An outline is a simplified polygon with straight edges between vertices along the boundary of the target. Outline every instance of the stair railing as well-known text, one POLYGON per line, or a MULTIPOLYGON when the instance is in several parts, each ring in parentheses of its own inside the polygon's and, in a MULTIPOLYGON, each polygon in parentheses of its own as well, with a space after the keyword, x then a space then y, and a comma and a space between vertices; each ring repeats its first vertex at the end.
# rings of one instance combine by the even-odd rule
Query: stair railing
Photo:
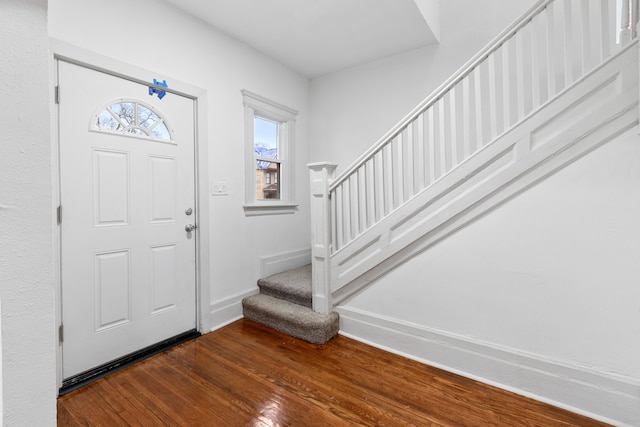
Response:
POLYGON ((332 310, 330 262, 332 255, 348 249, 349 245, 371 227, 470 158, 504 133, 508 131, 603 62, 634 37, 638 14, 638 0, 540 0, 517 21, 498 36, 438 88, 340 175, 333 180, 336 165, 328 163, 311 164, 312 220, 312 254, 314 266, 314 309, 321 312, 332 310))

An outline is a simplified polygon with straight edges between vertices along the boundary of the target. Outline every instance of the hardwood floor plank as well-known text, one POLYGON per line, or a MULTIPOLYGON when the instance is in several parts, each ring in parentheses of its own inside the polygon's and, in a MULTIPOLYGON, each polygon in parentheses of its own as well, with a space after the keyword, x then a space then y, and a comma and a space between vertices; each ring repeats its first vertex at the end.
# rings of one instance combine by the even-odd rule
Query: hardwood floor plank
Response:
MULTIPOLYGON (((289 419, 289 412, 301 414, 303 418, 295 421, 312 423, 318 415, 327 417, 326 409, 321 403, 327 396, 317 396, 315 390, 294 375, 285 375, 280 372, 280 366, 263 362, 268 359, 260 352, 259 360, 253 360, 245 349, 239 350, 233 347, 232 342, 219 347, 215 346, 210 348, 211 359, 209 363, 215 364, 226 372, 214 378, 207 370, 199 373, 208 381, 215 382, 228 391, 233 401, 243 400, 251 405, 254 411, 261 413, 266 412, 278 412, 283 422, 287 423, 289 419), (245 354, 243 358, 231 364, 226 361, 236 359, 238 354, 245 354), (278 389, 277 396, 273 396, 273 389, 278 389), (265 397, 270 398, 265 406, 265 397), (302 403, 305 407, 297 407, 302 403)), ((349 417, 349 412, 339 413, 336 422, 349 417)))
MULTIPOLYGON (((344 419, 351 420, 353 424, 368 425, 408 425, 422 417, 415 413, 408 419, 406 410, 395 408, 392 401, 381 400, 379 394, 371 393, 369 389, 354 386, 342 375, 331 375, 331 366, 317 368, 313 354, 307 354, 303 360, 296 360, 295 353, 291 347, 286 351, 289 356, 285 368, 276 362, 284 356, 274 352, 276 346, 274 342, 257 356, 249 354, 242 362, 247 364, 242 369, 255 371, 260 370, 257 375, 271 375, 275 377, 271 381, 282 384, 286 389, 290 386, 294 388, 292 393, 304 387, 306 395, 302 396, 308 402, 312 402, 324 409, 324 402, 331 400, 333 409, 344 419), (274 365, 265 368, 260 367, 260 359, 270 352, 268 359, 276 361, 274 365), (366 406, 361 402, 367 402, 366 406)), ((232 354, 243 353, 247 350, 242 341, 235 341, 224 348, 212 349, 212 351, 229 351, 228 358, 232 354)), ((425 426, 430 419, 426 419, 418 424, 425 426)), ((315 359, 316 362, 327 359, 315 359)), ((294 348, 297 340, 292 343, 294 348)), ((325 344, 323 351, 327 349, 325 344)))
POLYGON ((371 347, 340 335, 323 346, 309 344, 248 320, 241 320, 108 376, 58 399, 58 426, 157 426, 161 425, 184 426, 393 426, 526 426, 537 427, 564 426, 597 427, 605 424, 371 347))

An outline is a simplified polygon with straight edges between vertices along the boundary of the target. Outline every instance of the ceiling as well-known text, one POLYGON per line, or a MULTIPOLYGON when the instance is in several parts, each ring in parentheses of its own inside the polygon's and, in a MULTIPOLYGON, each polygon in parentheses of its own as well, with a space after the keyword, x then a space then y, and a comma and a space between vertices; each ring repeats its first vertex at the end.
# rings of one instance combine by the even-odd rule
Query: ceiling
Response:
POLYGON ((356 65, 414 49, 437 42, 438 24, 438 0, 166 0, 166 1, 275 59, 294 71, 311 78, 356 65))

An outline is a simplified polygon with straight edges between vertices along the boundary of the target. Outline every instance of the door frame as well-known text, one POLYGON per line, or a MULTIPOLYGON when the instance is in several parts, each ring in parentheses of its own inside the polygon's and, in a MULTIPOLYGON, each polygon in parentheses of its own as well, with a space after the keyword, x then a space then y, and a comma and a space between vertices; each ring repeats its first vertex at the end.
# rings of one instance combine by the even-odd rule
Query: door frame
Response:
MULTIPOLYGON (((58 80, 58 61, 60 60, 110 75, 146 85, 152 84, 154 78, 159 81, 167 80, 169 87, 162 90, 194 100, 195 138, 194 143, 195 209, 198 228, 195 230, 196 248, 196 329, 203 334, 211 330, 210 297, 209 243, 210 243, 208 190, 209 186, 207 109, 208 97, 206 90, 167 76, 115 59, 51 38, 50 42, 51 86, 55 92, 58 80)), ((62 345, 58 331, 62 321, 61 276, 61 227, 57 222, 57 216, 53 215, 52 223, 54 239, 54 286, 56 305, 56 338, 57 345, 56 354, 57 390, 62 386, 62 345)), ((52 168, 52 201, 54 210, 58 207, 61 199, 59 109, 55 97, 51 116, 52 168)), ((60 91, 60 99, 64 99, 64 90, 60 91)))

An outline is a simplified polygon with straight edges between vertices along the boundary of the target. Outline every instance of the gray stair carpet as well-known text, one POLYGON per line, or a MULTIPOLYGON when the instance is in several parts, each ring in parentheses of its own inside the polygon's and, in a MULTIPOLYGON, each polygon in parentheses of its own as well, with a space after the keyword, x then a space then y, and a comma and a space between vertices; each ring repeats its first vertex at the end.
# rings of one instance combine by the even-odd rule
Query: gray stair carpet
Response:
POLYGON ((295 303, 307 307, 312 308, 312 293, 311 264, 299 268, 274 275, 258 280, 258 285, 260 289, 260 293, 295 303))
POLYGON ((263 324, 297 338, 316 344, 324 344, 339 332, 339 313, 320 314, 312 310, 311 283, 311 265, 295 269, 258 280, 260 294, 242 299, 244 317, 263 324))

